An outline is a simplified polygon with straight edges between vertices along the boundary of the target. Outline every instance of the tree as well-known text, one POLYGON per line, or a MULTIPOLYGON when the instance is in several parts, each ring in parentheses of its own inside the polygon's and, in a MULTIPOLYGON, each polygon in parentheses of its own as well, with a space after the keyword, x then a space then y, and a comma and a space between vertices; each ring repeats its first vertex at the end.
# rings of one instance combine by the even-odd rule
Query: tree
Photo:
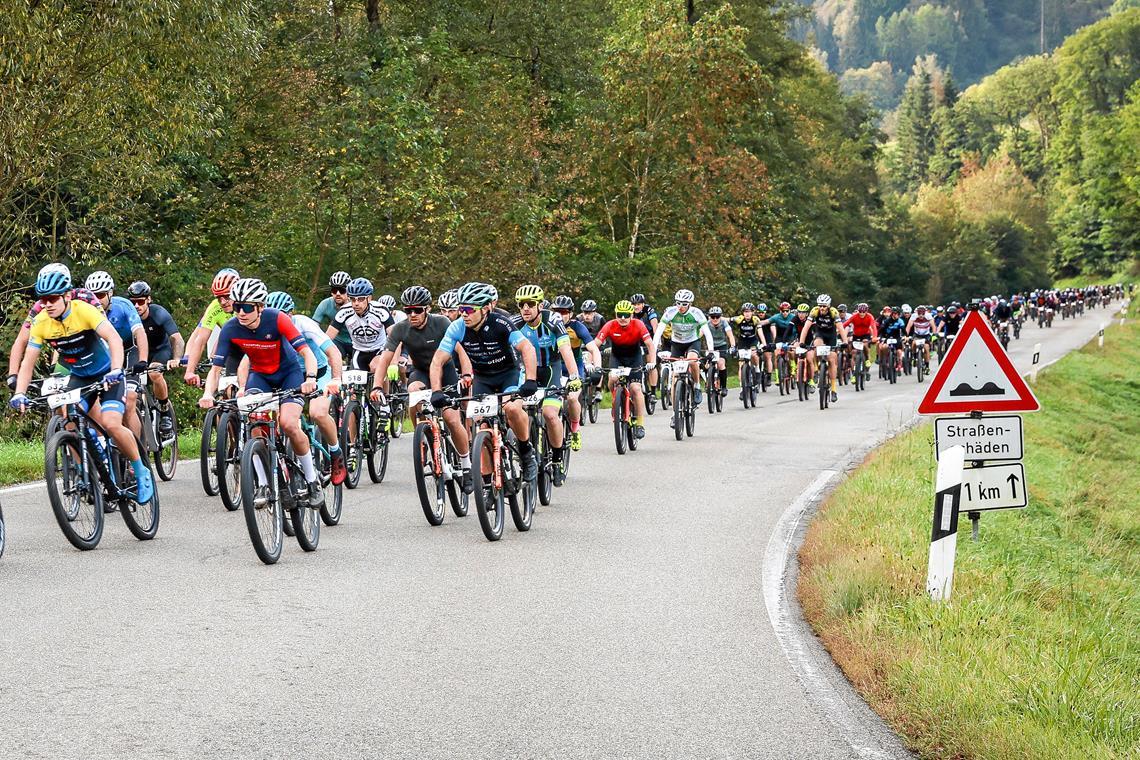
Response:
POLYGON ((898 114, 897 138, 897 150, 895 158, 895 179, 904 190, 913 191, 927 178, 930 160, 935 148, 935 131, 933 121, 933 97, 931 89, 931 75, 924 68, 909 79, 898 114))

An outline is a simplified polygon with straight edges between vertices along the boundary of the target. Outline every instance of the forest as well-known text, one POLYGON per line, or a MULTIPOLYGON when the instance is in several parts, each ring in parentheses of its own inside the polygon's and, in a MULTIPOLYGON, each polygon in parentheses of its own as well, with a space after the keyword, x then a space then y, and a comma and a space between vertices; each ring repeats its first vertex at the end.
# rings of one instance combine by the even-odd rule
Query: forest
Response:
POLYGON ((383 293, 420 281, 436 292, 477 277, 511 288, 525 280, 606 305, 639 289, 659 301, 684 285, 704 303, 808 297, 824 289, 849 302, 939 301, 1044 284, 1055 276, 1109 276, 1135 263, 1139 230, 1140 12, 1133 3, 1047 2, 1047 53, 1035 48, 1033 3, 831 2, 811 12, 791 1, 570 0, 528 4, 478 0, 424 0, 415 4, 374 0, 0 0, 0 288, 9 318, 0 333, 6 345, 27 303, 35 270, 47 261, 65 261, 78 276, 103 267, 121 284, 147 278, 187 329, 205 304, 213 271, 231 264, 312 306, 337 268, 372 278, 383 293), (922 29, 930 6, 968 26, 972 6, 989 13, 984 57, 956 37, 933 54, 912 42, 882 46, 908 24, 922 29), (854 69, 885 62, 904 75, 891 134, 884 132, 883 103, 842 83, 854 69), (867 6, 879 11, 857 17, 876 32, 855 47, 845 34, 805 32, 828 6, 835 18, 867 6), (847 68, 838 76, 820 59, 836 57, 847 68))

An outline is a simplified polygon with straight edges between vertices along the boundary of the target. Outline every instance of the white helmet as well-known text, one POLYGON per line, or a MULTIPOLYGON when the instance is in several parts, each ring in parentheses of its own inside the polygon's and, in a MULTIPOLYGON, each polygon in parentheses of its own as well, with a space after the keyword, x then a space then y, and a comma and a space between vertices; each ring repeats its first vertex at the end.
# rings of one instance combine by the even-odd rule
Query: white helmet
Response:
POLYGON ((268 295, 267 287, 262 280, 255 278, 243 278, 235 282, 231 289, 230 296, 234 302, 247 303, 265 303, 268 295))
POLYGON ((901 309, 903 314, 908 314, 912 312, 912 307, 908 304, 903 304, 901 309))
POLYGON ((71 275, 69 268, 65 265, 61 263, 49 263, 41 268, 38 273, 39 278, 53 273, 64 274, 70 281, 71 275))
POLYGON ((677 304, 687 304, 691 305, 695 299, 694 293, 687 289, 680 289, 675 294, 674 299, 677 304))
POLYGON ((91 273, 86 279, 84 287, 93 293, 97 294, 114 291, 114 282, 111 276, 105 271, 100 270, 91 273))
POLYGON ((832 299, 829 294, 820 294, 817 298, 817 305, 824 307, 830 307, 832 299))

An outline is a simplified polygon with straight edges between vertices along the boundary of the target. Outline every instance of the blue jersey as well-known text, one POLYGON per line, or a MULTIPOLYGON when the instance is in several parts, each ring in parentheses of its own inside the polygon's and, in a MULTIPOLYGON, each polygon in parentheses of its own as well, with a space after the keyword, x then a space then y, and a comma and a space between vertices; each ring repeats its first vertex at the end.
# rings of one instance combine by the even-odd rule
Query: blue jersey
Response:
POLYGON ((462 345, 470 360, 476 375, 488 375, 502 373, 519 367, 515 348, 527 340, 507 316, 491 310, 487 316, 482 326, 476 330, 468 329, 462 318, 455 320, 447 329, 438 350, 453 356, 456 344, 462 345))
POLYGON ((124 350, 129 350, 135 345, 134 330, 142 327, 142 321, 132 303, 124 297, 112 296, 106 316, 119 335, 123 342, 124 350))
POLYGON ((537 367, 561 367, 561 360, 559 352, 560 346, 569 344, 570 338, 562 321, 551 318, 551 312, 542 309, 537 325, 533 326, 525 322, 520 315, 512 316, 512 325, 536 348, 537 358, 537 367))
MULTIPOLYGON (((319 324, 313 319, 304 315, 294 314, 292 318, 294 324, 300 332, 303 339, 315 356, 317 361, 318 376, 322 374, 328 365, 326 349, 334 347, 333 341, 329 339, 326 333, 320 329, 319 324)), ((304 358, 298 353, 297 360, 300 367, 304 370, 304 358)))

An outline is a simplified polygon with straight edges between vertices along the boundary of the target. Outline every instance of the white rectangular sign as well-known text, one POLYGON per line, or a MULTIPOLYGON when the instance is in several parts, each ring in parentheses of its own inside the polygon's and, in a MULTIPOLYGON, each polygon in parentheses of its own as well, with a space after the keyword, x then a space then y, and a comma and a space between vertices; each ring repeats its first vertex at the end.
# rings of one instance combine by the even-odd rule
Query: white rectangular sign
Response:
POLYGON ((936 458, 956 444, 965 447, 966 461, 991 460, 1020 460, 1023 456, 1023 431, 1021 418, 1015 415, 976 417, 946 417, 935 419, 936 458))
POLYGON ((1018 462, 981 467, 964 469, 959 512, 963 512, 1018 508, 1027 507, 1027 486, 1023 464, 1018 462))

